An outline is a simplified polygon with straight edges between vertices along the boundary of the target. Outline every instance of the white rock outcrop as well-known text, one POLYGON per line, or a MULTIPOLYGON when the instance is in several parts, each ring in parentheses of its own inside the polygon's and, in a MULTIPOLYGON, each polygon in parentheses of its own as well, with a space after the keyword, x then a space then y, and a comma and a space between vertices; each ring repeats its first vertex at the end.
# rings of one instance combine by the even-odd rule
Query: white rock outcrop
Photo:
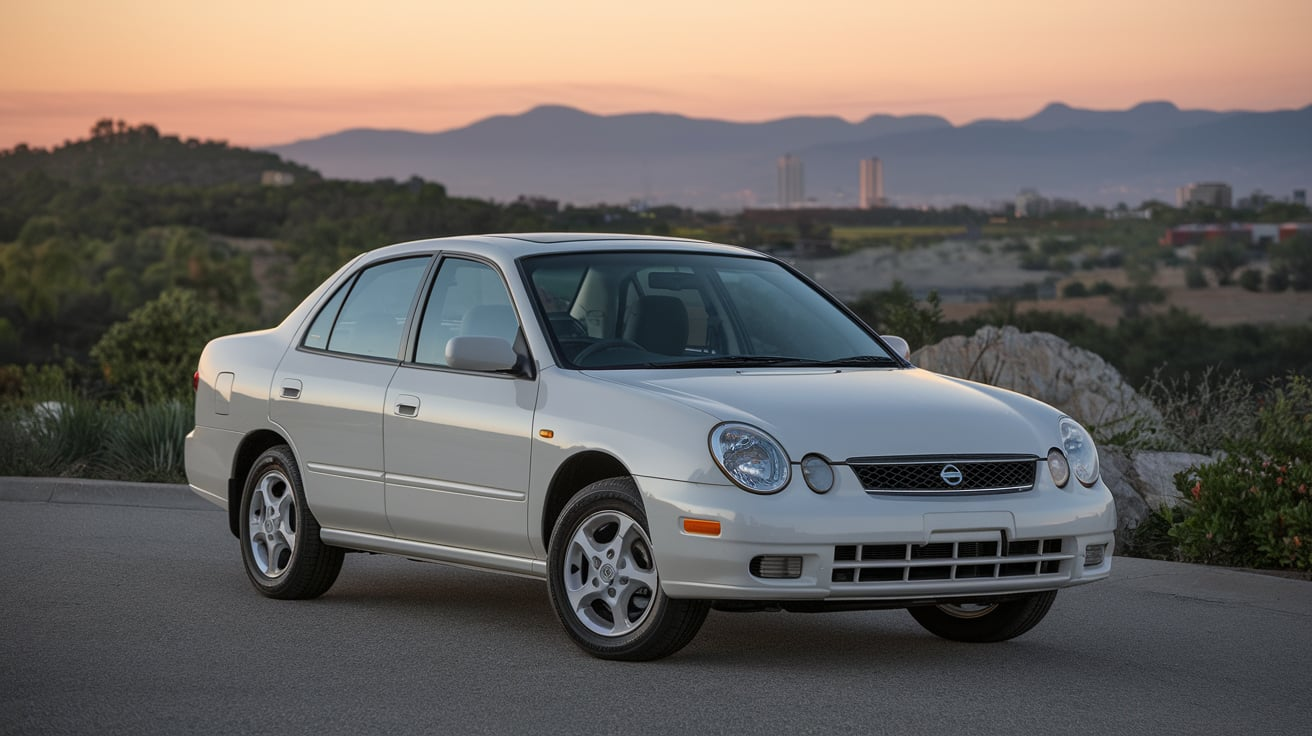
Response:
POLYGON ((1211 456, 1180 452, 1131 451, 1116 447, 1099 446, 1099 457, 1101 476, 1115 498, 1118 516, 1118 533, 1133 528, 1142 522, 1152 512, 1163 507, 1173 508, 1184 500, 1174 482, 1175 474, 1215 461, 1211 456))
POLYGON ((939 373, 1006 388, 1041 400, 1072 416, 1105 443, 1109 438, 1160 439, 1164 433, 1162 416, 1152 403, 1137 393, 1110 364, 1093 352, 1073 346, 1058 336, 1047 333, 1023 333, 1014 327, 984 326, 971 336, 955 336, 916 351, 911 360, 919 367, 939 373))

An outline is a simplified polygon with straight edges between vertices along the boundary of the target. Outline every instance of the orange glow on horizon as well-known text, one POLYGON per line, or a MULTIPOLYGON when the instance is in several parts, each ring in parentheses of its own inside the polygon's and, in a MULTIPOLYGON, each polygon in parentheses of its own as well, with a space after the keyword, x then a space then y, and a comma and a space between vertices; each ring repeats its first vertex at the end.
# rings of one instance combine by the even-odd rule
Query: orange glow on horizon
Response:
POLYGON ((1169 100, 1182 107, 1261 110, 1299 108, 1311 103, 1312 55, 1302 53, 1304 29, 1312 27, 1312 4, 1304 0, 1254 0, 1248 3, 1106 0, 903 3, 874 0, 815 0, 809 3, 669 0, 655 5, 591 0, 482 4, 289 0, 273 4, 239 0, 223 4, 26 0, 13 4, 0 31, 0 148, 23 142, 45 146, 86 136, 93 121, 103 117, 153 123, 166 133, 266 146, 356 127, 439 131, 542 104, 566 104, 600 114, 658 111, 745 121, 800 115, 836 115, 855 121, 873 114, 937 113, 958 124, 985 117, 1025 117, 1054 101, 1095 109, 1122 109, 1146 100, 1169 100))

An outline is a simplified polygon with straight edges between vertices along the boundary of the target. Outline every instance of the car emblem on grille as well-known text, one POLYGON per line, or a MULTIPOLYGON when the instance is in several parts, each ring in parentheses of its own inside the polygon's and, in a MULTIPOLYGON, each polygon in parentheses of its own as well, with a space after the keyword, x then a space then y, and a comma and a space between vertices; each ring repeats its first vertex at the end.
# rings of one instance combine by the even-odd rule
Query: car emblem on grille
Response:
POLYGON ((940 478, 948 485, 954 487, 959 486, 963 481, 963 474, 955 465, 949 464, 944 466, 940 473, 940 478))

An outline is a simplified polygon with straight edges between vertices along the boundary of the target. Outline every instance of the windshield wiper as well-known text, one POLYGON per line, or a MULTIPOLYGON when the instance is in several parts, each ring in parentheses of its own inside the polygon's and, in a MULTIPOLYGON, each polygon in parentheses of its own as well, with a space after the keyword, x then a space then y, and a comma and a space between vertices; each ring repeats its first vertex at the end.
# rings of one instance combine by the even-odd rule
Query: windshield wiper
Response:
POLYGON ((747 355, 722 355, 712 357, 683 361, 663 363, 656 367, 667 368, 722 367, 739 366, 755 366, 813 364, 812 360, 792 357, 747 355))
POLYGON ((836 359, 817 362, 813 365, 828 367, 853 367, 876 366, 901 366, 900 362, 893 358, 888 356, 864 355, 857 355, 836 359))

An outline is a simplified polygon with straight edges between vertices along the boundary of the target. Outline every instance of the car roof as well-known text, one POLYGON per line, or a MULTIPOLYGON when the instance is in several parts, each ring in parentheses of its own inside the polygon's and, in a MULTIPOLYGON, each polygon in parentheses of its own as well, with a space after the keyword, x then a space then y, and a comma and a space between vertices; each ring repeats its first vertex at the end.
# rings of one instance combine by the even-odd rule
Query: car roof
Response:
POLYGON ((607 233, 512 233, 447 237, 412 241, 383 247, 368 253, 369 261, 420 252, 447 251, 478 255, 505 263, 530 255, 594 251, 643 250, 660 250, 762 256, 759 252, 742 247, 676 237, 607 233))

